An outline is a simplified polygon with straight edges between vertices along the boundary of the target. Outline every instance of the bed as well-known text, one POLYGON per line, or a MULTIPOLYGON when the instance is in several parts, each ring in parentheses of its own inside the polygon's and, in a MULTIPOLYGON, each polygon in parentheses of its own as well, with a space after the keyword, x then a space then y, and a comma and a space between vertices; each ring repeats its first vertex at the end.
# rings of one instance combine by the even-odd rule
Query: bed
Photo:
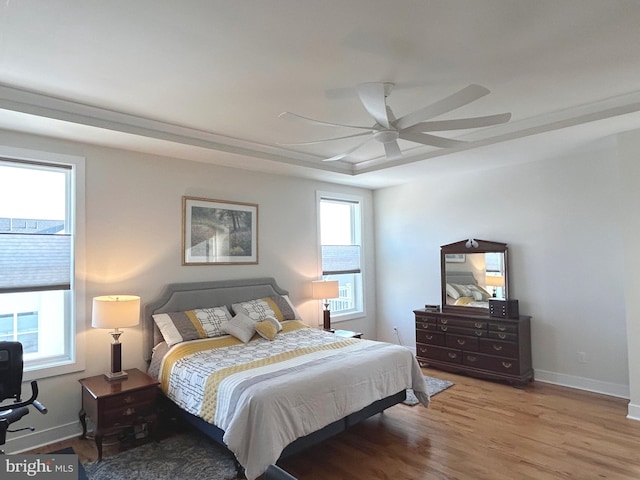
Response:
POLYGON ((491 296, 483 287, 479 286, 477 281, 472 272, 460 271, 447 272, 446 285, 446 304, 451 305, 486 308, 489 308, 488 301, 491 296))
POLYGON ((288 292, 280 287, 272 277, 168 285, 159 298, 143 307, 144 348, 150 364, 149 373, 160 381, 164 394, 176 408, 177 415, 229 449, 249 480, 255 479, 279 459, 298 452, 404 400, 407 388, 412 388, 424 407, 429 403, 428 391, 420 368, 412 352, 398 345, 357 339, 346 339, 304 325, 288 297, 288 292), (236 332, 229 327, 250 317, 259 331, 247 341, 228 334, 207 336, 203 326, 195 339, 183 333, 185 340, 175 342, 174 331, 167 330, 162 320, 171 317, 173 328, 195 312, 210 312, 216 306, 216 315, 227 310, 233 319, 228 323, 220 323, 230 332, 236 332), (279 317, 281 330, 264 332, 274 316, 279 317))

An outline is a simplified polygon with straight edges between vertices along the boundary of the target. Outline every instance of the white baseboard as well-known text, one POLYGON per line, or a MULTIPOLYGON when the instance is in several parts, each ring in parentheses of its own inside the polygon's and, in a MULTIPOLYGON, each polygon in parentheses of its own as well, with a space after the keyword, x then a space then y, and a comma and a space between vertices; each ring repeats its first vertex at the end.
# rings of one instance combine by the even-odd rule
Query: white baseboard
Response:
POLYGON ((630 404, 628 406, 628 413, 627 418, 631 419, 632 420, 640 421, 640 405, 630 404))
POLYGON ((626 399, 630 399, 630 389, 629 385, 611 383, 575 376, 535 369, 535 380, 538 381, 588 391, 626 399))
POLYGON ((79 422, 77 421, 65 425, 54 427, 49 429, 36 431, 22 436, 11 438, 7 438, 7 442, 4 446, 4 450, 8 453, 12 454, 19 453, 37 448, 57 442, 80 436, 82 429, 79 422))

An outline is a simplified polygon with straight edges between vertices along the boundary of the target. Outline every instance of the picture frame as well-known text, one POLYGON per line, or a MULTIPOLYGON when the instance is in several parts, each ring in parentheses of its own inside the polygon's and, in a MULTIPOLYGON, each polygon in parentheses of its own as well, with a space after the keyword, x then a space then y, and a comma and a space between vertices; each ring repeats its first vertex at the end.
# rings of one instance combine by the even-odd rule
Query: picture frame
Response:
POLYGON ((448 263, 463 263, 466 261, 465 254, 445 254, 445 262, 448 263))
POLYGON ((258 264, 258 204, 246 203, 195 197, 183 196, 182 235, 182 265, 207 265, 258 264))

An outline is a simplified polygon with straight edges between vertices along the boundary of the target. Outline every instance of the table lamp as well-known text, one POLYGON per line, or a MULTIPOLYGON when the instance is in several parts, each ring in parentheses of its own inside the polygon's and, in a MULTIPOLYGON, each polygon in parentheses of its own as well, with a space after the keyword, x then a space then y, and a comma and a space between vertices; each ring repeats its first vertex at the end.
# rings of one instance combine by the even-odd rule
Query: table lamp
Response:
POLYGON ((331 330, 331 325, 329 305, 329 299, 339 297, 339 282, 336 280, 321 280, 317 281, 312 281, 312 298, 314 299, 323 300, 324 309, 323 312, 323 328, 326 332, 331 330))
POLYGON ((490 275, 486 276, 486 286, 489 286, 494 287, 493 290, 493 295, 494 299, 496 297, 497 287, 503 287, 504 285, 504 276, 499 275, 497 276, 488 276, 490 275))
POLYGON ((93 298, 92 319, 92 327, 96 328, 115 329, 110 333, 113 339, 111 346, 111 372, 105 373, 105 377, 109 380, 119 380, 127 378, 127 372, 122 370, 121 344, 119 338, 123 332, 118 329, 122 328, 135 326, 139 323, 140 311, 140 297, 129 295, 111 295, 107 296, 101 296, 93 298))

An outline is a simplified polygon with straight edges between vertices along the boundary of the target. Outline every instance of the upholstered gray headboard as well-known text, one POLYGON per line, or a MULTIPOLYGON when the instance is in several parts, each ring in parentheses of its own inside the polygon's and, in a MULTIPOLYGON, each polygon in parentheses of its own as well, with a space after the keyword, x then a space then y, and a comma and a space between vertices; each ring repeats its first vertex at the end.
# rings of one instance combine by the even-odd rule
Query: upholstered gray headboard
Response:
POLYGON ((163 339, 155 324, 151 315, 158 313, 174 312, 225 305, 229 307, 234 303, 275 295, 288 295, 287 291, 278 286, 274 278, 268 277, 257 278, 188 283, 168 284, 158 299, 145 305, 143 309, 143 327, 144 337, 143 344, 145 359, 150 360, 153 347, 163 339))
POLYGON ((461 271, 459 272, 447 272, 447 283, 457 284, 462 285, 475 285, 479 284, 471 272, 461 271))

